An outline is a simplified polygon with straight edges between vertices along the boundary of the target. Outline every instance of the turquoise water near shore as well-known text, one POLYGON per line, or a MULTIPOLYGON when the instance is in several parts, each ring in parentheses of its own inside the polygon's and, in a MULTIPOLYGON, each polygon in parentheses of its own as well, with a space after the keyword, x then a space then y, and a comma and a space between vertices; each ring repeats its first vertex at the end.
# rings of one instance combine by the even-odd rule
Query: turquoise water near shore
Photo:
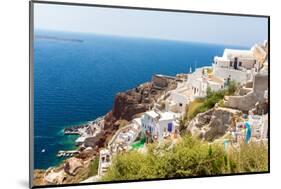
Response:
POLYGON ((145 82, 150 81, 153 74, 161 74, 174 75, 178 73, 189 72, 190 65, 192 68, 211 65, 213 56, 222 54, 225 48, 230 48, 229 46, 209 44, 183 42, 163 40, 119 37, 113 36, 46 31, 39 30, 35 31, 34 54, 34 127, 35 157, 34 167, 37 169, 44 169, 56 165, 63 160, 56 157, 56 153, 60 150, 70 150, 75 148, 74 141, 77 136, 63 136, 63 128, 87 122, 105 114, 112 109, 115 94, 122 91, 125 91, 145 82), (45 152, 41 152, 44 148, 45 152))

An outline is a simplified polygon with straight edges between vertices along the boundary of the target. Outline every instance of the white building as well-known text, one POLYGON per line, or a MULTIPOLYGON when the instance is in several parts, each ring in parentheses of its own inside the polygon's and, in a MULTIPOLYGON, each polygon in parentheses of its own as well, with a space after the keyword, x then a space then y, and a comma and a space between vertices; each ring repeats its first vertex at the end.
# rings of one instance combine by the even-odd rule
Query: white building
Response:
POLYGON ((214 74, 215 76, 220 77, 224 79, 229 79, 237 81, 239 83, 243 84, 250 80, 252 80, 255 72, 258 71, 256 66, 258 65, 257 62, 256 58, 253 51, 255 49, 254 47, 250 50, 243 50, 229 49, 225 49, 222 57, 215 56, 213 66, 212 64, 214 74))
POLYGON ((111 164, 111 154, 109 150, 107 149, 104 149, 100 150, 100 156, 99 160, 98 175, 100 176, 104 175, 107 171, 111 164))
POLYGON ((165 101, 165 109, 166 111, 170 111, 175 113, 184 114, 185 112, 186 106, 191 100, 191 91, 190 91, 185 83, 185 82, 183 83, 178 83, 178 85, 176 89, 171 91, 170 94, 170 95, 165 101))
POLYGON ((151 135, 154 140, 158 140, 160 141, 167 135, 174 133, 176 129, 177 129, 179 125, 176 121, 178 117, 177 114, 170 112, 156 112, 156 110, 153 110, 145 112, 141 119, 142 123, 142 128, 144 133, 151 135))
POLYGON ((188 82, 189 87, 192 92, 192 97, 193 101, 195 98, 205 97, 207 92, 208 87, 209 88, 213 91, 217 91, 223 89, 225 85, 225 81, 223 78, 216 76, 213 74, 209 74, 208 75, 207 70, 212 68, 210 67, 204 67, 202 68, 196 69, 196 71, 190 75, 188 82))
POLYGON ((214 63, 221 67, 237 69, 244 69, 242 68, 249 69, 254 68, 254 66, 256 63, 256 59, 252 50, 245 50, 229 49, 225 49, 222 57, 217 57, 217 55, 214 59, 214 63))

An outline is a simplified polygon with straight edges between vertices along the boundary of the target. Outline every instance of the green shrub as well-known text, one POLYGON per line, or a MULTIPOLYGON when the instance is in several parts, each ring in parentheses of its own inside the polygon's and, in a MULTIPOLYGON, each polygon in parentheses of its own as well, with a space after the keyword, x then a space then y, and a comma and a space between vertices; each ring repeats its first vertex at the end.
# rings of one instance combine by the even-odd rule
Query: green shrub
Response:
POLYGON ((99 158, 97 157, 95 157, 95 159, 91 161, 90 166, 90 168, 88 176, 89 177, 93 176, 98 174, 99 158))
POLYGON ((148 152, 144 154, 133 151, 125 154, 119 155, 114 159, 112 167, 110 168, 108 172, 103 178, 104 181, 120 180, 160 178, 166 178, 204 175, 211 174, 219 174, 224 168, 223 157, 224 153, 222 148, 214 148, 212 154, 208 153, 209 148, 207 144, 202 144, 198 141, 190 138, 191 137, 186 137, 170 151, 168 150, 167 146, 159 148, 154 145, 150 145, 148 152))
POLYGON ((218 104, 220 107, 224 107, 224 100, 223 99, 219 101, 218 104))
POLYGON ((218 105, 224 106, 223 101, 222 101, 225 95, 233 95, 235 92, 237 88, 236 82, 234 81, 230 81, 227 86, 226 89, 217 91, 213 91, 209 88, 207 88, 207 93, 206 98, 202 101, 201 99, 197 99, 193 102, 192 102, 190 106, 192 108, 189 108, 187 113, 188 117, 188 119, 192 119, 193 118, 199 113, 205 112, 206 111, 214 107, 216 103, 221 103, 218 105))
POLYGON ((186 113, 187 119, 189 120, 193 118, 199 113, 201 112, 199 111, 203 111, 199 109, 202 107, 202 106, 204 102, 204 99, 195 99, 194 101, 190 103, 189 107, 186 113))
POLYGON ((230 95, 229 96, 234 94, 237 89, 237 84, 234 80, 230 80, 232 81, 229 81, 226 91, 226 95, 230 95))
POLYGON ((147 145, 147 153, 141 153, 136 151, 132 151, 116 156, 113 161, 112 165, 107 173, 102 179, 103 181, 126 180, 132 180, 160 178, 186 177, 191 176, 196 176, 213 175, 257 171, 265 171, 268 169, 267 165, 268 151, 266 145, 257 143, 243 144, 240 149, 231 149, 225 152, 223 145, 217 144, 210 144, 200 141, 189 136, 184 136, 180 142, 173 146, 173 148, 168 148, 173 144, 169 143, 165 143, 161 145, 151 144, 147 145))

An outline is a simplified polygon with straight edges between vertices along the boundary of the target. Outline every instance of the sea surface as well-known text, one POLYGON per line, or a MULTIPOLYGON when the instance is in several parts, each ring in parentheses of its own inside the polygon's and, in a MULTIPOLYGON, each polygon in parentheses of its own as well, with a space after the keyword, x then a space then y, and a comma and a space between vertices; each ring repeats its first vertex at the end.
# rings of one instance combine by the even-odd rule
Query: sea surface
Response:
POLYGON ((112 108, 115 94, 119 92, 128 90, 140 84, 151 80, 153 74, 161 74, 172 75, 189 72, 190 68, 201 67, 211 65, 214 55, 222 55, 224 48, 238 48, 228 46, 220 45, 174 41, 154 39, 131 38, 101 35, 60 32, 37 30, 35 31, 34 52, 34 136, 35 157, 34 167, 37 169, 44 169, 56 165, 63 160, 56 157, 56 153, 60 150, 68 150, 75 149, 74 141, 77 136, 63 136, 63 128, 78 125, 94 119, 107 113, 112 108))

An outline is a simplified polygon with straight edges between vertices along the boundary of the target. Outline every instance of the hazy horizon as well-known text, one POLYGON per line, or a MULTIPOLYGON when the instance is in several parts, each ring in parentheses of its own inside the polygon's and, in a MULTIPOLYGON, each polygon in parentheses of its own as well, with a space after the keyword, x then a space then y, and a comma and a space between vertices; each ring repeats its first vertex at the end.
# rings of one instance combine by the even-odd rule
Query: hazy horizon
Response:
POLYGON ((230 45, 248 47, 256 43, 260 43, 267 39, 268 35, 268 27, 267 18, 259 17, 234 16, 224 15, 217 15, 193 13, 172 12, 128 9, 78 6, 62 5, 44 4, 36 3, 34 9, 34 28, 37 30, 48 30, 52 31, 80 33, 123 37, 136 38, 155 39, 187 42, 204 43, 230 45))
MULTIPOLYGON (((85 32, 67 31, 59 30, 41 29, 35 29, 35 37, 37 36, 36 32, 48 32, 46 31, 57 33, 64 33, 68 34, 72 33, 78 35, 88 35, 99 36, 119 38, 130 39, 134 39, 153 40, 166 41, 182 43, 187 43, 202 44, 206 44, 224 46, 232 46, 228 48, 243 48, 247 49, 253 46, 255 44, 249 45, 235 45, 230 44, 216 43, 200 41, 189 41, 172 39, 168 39, 153 37, 134 36, 115 35, 113 34, 94 33, 85 32)), ((60 37, 50 34, 44 34, 39 36, 46 37, 58 37, 58 40, 60 37)), ((63 38, 62 36, 62 39, 75 39, 80 40, 80 38, 70 37, 63 38)), ((261 43, 264 41, 257 41, 257 43, 261 43)))

